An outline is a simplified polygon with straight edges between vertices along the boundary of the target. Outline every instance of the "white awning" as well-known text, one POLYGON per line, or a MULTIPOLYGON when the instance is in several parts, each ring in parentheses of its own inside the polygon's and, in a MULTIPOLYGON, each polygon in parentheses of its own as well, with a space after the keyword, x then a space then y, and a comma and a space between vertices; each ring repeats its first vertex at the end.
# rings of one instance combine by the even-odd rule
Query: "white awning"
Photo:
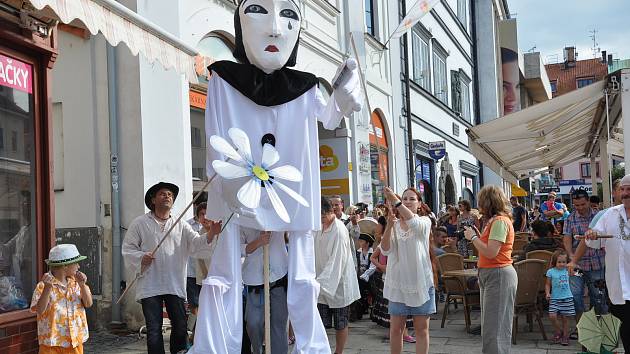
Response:
POLYGON ((100 31, 109 43, 114 46, 123 41, 134 55, 142 54, 151 63, 158 61, 166 70, 174 69, 179 73, 184 74, 190 83, 197 83, 197 76, 194 69, 194 57, 198 52, 158 26, 122 5, 114 0, 28 0, 37 10, 42 10, 46 7, 53 11, 55 16, 63 23, 68 24, 76 19, 82 22, 89 31, 95 36, 100 31))
POLYGON ((518 179, 524 178, 535 172, 557 166, 562 166, 587 156, 586 149, 598 139, 598 123, 602 118, 604 90, 607 80, 603 80, 520 111, 468 129, 469 147, 475 157, 506 180, 516 184, 518 179))

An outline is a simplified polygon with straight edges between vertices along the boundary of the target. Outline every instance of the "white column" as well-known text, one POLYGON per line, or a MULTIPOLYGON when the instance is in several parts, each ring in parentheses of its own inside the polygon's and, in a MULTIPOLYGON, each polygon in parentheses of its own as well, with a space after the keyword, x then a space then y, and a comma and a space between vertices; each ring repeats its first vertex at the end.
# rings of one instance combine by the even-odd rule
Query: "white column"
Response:
MULTIPOLYGON (((621 73, 621 100, 623 120, 623 129, 626 135, 630 133, 630 69, 623 69, 621 73)), ((630 173, 630 139, 624 139, 624 150, 625 170, 626 174, 630 173)))
MULTIPOLYGON (((603 200, 603 205, 605 209, 611 206, 611 192, 609 175, 610 167, 607 142, 608 138, 608 131, 606 134, 600 138, 599 142, 600 144, 600 161, 602 182, 603 200)), ((595 165, 591 165, 591 177, 596 180, 596 169, 595 165)))
MULTIPOLYGON (((596 167, 596 158, 595 156, 591 156, 590 163, 591 174, 591 178, 592 194, 595 195, 597 194, 597 188, 596 167)), ((604 175, 603 171, 603 166, 600 166, 600 174, 603 179, 604 175)), ((605 196, 603 199, 607 199, 605 196)))

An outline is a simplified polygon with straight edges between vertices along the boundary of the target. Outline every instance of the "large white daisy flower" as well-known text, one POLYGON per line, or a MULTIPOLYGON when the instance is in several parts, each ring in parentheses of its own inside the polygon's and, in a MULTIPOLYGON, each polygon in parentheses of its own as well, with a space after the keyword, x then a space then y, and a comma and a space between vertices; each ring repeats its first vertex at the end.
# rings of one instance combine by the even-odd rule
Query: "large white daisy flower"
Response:
POLYGON ((237 192, 237 199, 247 208, 255 209, 259 207, 262 187, 266 190, 273 207, 280 218, 286 223, 290 223, 290 218, 286 209, 278 195, 274 187, 278 188, 305 207, 309 207, 309 203, 296 192, 279 181, 279 179, 294 182, 301 182, 303 177, 300 171, 295 167, 288 165, 270 168, 279 161, 280 157, 275 147, 269 144, 264 144, 260 164, 256 164, 252 157, 249 139, 245 132, 237 128, 229 128, 228 134, 234 146, 220 136, 214 135, 210 137, 209 143, 215 150, 229 158, 227 161, 221 160, 214 160, 211 165, 218 175, 226 179, 233 179, 245 177, 251 177, 237 192))

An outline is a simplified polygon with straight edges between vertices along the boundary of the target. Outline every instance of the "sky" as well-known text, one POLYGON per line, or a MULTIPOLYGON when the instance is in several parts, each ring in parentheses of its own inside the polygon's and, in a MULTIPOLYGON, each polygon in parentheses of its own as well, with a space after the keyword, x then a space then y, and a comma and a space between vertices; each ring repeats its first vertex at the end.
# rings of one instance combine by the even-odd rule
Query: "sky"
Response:
POLYGON ((568 46, 576 46, 579 60, 589 59, 593 58, 593 42, 590 31, 596 30, 597 47, 618 59, 630 59, 630 0, 508 0, 508 6, 513 18, 517 19, 519 50, 524 53, 530 51, 535 45, 535 51, 541 52, 541 57, 545 63, 563 62, 563 47, 568 46))

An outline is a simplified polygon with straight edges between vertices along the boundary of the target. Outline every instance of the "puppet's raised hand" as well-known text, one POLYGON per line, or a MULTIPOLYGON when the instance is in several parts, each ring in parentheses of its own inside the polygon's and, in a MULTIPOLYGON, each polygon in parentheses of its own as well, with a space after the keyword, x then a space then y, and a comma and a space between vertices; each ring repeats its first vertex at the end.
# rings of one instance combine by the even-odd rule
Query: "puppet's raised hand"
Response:
POLYGON ((333 96, 340 111, 344 116, 348 115, 353 112, 357 112, 361 110, 361 86, 357 63, 355 59, 350 58, 345 61, 338 69, 333 81, 334 91, 333 96))

